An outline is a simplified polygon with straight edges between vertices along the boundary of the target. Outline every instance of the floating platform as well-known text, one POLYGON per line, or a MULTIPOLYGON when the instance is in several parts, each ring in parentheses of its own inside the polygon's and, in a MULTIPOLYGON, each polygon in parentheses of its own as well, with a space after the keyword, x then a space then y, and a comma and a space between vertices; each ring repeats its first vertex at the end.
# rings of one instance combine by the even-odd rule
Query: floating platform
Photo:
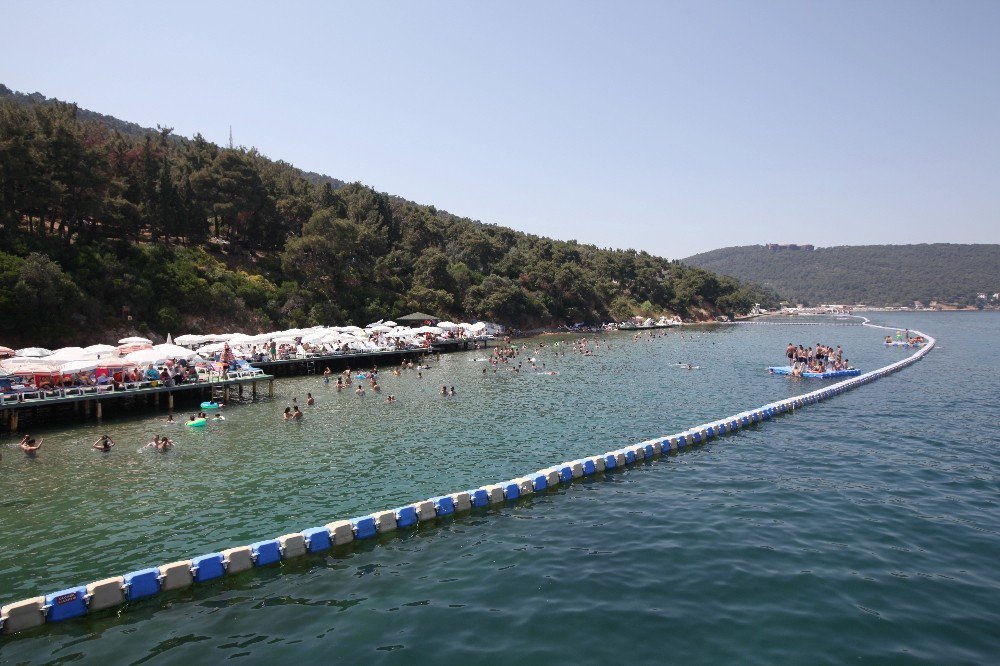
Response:
MULTIPOLYGON (((820 373, 804 371, 800 376, 806 378, 811 378, 826 379, 857 376, 861 374, 861 370, 852 368, 845 370, 837 370, 820 373)), ((793 376, 793 368, 789 366, 772 366, 767 369, 771 374, 793 376)))

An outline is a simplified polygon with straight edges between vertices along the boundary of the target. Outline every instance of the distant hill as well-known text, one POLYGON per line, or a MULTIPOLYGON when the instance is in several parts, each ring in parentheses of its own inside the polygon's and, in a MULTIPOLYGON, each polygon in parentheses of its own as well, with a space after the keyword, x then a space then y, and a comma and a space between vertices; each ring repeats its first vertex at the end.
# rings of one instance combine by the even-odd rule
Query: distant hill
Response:
POLYGON ((932 244, 847 246, 815 248, 811 245, 782 245, 770 244, 725 248, 695 255, 682 260, 686 264, 760 284, 777 292, 784 298, 806 304, 836 303, 878 305, 912 305, 914 300, 929 305, 932 301, 961 305, 976 305, 977 294, 984 293, 989 297, 1000 290, 1000 244, 932 244))

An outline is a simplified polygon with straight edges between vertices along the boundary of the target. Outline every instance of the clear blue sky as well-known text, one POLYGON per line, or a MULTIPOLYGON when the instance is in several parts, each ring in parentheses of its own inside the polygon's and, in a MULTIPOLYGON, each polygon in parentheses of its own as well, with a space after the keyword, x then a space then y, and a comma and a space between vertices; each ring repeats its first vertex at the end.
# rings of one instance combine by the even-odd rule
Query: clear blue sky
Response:
POLYGON ((543 235, 613 247, 634 247, 675 259, 719 247, 775 241, 823 245, 926 242, 1000 242, 1000 1, 874 2, 691 2, 401 2, 395 3, 5 2, 0 50, 0 81, 18 91, 43 93, 147 126, 160 124, 225 144, 231 123, 236 142, 299 166, 488 222, 543 235))

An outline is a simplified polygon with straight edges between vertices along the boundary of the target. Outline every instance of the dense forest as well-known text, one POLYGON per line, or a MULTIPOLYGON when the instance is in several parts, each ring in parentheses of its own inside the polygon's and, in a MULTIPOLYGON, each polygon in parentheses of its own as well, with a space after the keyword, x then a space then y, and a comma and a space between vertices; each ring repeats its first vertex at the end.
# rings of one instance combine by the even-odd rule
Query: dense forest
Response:
POLYGON ((750 246, 725 248, 688 257, 684 262, 708 270, 761 284, 798 303, 816 305, 824 303, 911 306, 916 300, 928 306, 933 302, 969 306, 996 304, 991 297, 1000 290, 1000 245, 916 244, 906 245, 844 246, 813 249, 784 246, 750 246), (984 293, 988 299, 977 298, 984 293))
POLYGON ((109 333, 127 330, 163 336, 168 332, 257 331, 291 326, 361 323, 418 310, 458 319, 482 318, 525 328, 623 319, 634 315, 736 313, 777 297, 756 287, 641 252, 601 249, 571 241, 552 240, 462 218, 375 191, 371 187, 304 172, 250 149, 220 147, 197 135, 191 139, 174 136, 170 128, 151 130, 39 96, 18 94, 0 86, 0 343, 58 345, 101 339, 109 333))

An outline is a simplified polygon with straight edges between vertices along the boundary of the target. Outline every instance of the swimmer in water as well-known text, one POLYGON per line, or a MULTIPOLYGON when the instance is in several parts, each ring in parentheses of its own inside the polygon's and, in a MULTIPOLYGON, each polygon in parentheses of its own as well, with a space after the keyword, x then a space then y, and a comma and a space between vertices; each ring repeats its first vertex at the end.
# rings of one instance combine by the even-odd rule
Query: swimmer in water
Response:
POLYGON ((19 444, 19 446, 26 455, 33 457, 42 445, 44 439, 39 439, 36 444, 36 440, 28 435, 25 435, 19 444))
POLYGON ((357 396, 362 397, 365 395, 365 391, 362 385, 360 383, 355 391, 357 396))
POLYGON ((116 442, 110 438, 107 434, 103 434, 99 439, 95 441, 92 448, 105 452, 110 452, 112 447, 116 446, 116 442))
POLYGON ((441 388, 440 394, 443 396, 447 396, 448 395, 448 391, 446 386, 443 385, 441 388))
POLYGON ((301 419, 303 415, 298 406, 295 406, 292 414, 292 418, 295 419, 301 419))
POLYGON ((453 385, 450 389, 449 395, 452 396, 456 396, 456 392, 454 387, 453 385))
POLYGON ((216 413, 213 417, 212 421, 222 421, 226 420, 224 416, 220 413, 216 413))
POLYGON ((387 403, 395 403, 396 399, 394 395, 389 395, 386 400, 387 403))
POLYGON ((306 404, 309 406, 314 405, 315 401, 311 393, 307 393, 307 397, 306 404))
POLYGON ((291 410, 291 408, 286 406, 286 407, 283 414, 283 420, 287 421, 291 419, 292 415, 291 410))
POLYGON ((169 424, 171 424, 175 422, 172 414, 168 414, 168 415, 165 422, 169 424))

